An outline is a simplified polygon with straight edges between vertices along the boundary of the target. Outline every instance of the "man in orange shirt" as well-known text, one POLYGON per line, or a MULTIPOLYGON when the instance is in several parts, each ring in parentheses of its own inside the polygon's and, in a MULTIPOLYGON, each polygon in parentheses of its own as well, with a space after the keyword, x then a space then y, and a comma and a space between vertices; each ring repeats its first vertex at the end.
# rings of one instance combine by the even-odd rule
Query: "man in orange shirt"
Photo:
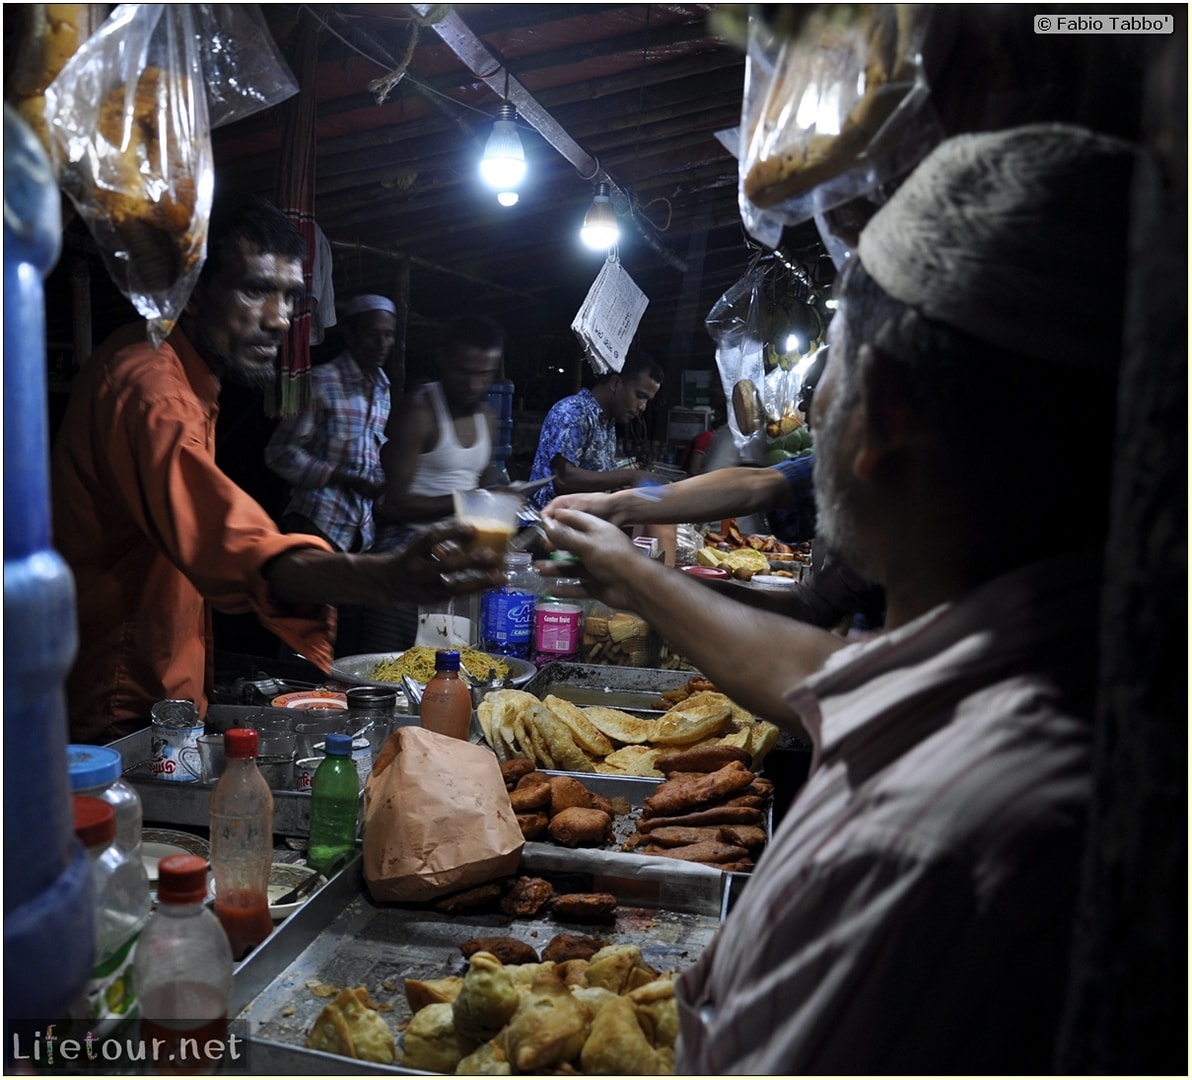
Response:
POLYGON ((254 612, 266 628, 326 672, 331 663, 334 617, 327 604, 383 604, 428 600, 501 583, 491 555, 466 552, 459 544, 471 534, 465 527, 443 525, 399 550, 375 556, 334 552, 320 537, 281 533, 266 512, 215 464, 215 431, 221 379, 262 387, 275 379, 277 355, 302 283, 303 239, 286 217, 265 201, 232 193, 217 196, 210 220, 207 261, 178 325, 159 349, 151 348, 142 325, 125 328, 102 345, 80 371, 54 448, 51 477, 55 544, 75 574, 80 652, 67 682, 72 741, 105 742, 147 725, 151 704, 166 698, 193 698, 203 716, 213 671, 209 608, 235 613, 254 612))

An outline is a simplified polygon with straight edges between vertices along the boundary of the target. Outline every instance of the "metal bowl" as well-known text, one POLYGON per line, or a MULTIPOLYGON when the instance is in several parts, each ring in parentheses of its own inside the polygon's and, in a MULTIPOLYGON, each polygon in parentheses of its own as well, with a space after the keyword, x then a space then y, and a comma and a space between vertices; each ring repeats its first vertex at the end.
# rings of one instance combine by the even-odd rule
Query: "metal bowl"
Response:
MULTIPOLYGON (((388 682, 372 678, 370 674, 380 663, 402 656, 401 651, 389 651, 336 658, 331 667, 331 673, 335 678, 354 685, 373 685, 391 687, 399 691, 404 690, 400 682, 388 682)), ((520 687, 530 680, 536 673, 536 667, 528 661, 513 657, 501 657, 509 666, 508 683, 513 686, 520 687)))

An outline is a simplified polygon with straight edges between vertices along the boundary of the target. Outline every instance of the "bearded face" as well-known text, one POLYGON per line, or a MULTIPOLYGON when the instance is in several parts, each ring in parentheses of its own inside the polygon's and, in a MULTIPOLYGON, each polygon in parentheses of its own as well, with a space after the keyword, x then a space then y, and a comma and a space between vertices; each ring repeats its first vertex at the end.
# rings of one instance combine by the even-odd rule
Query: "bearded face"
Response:
POLYGON ((864 566, 858 504, 857 482, 851 470, 857 432, 856 411, 860 396, 855 357, 848 355, 846 311, 842 308, 833 321, 830 334, 829 358, 813 399, 813 428, 816 433, 816 453, 813 471, 817 512, 817 537, 834 553, 861 572, 864 566))
POLYGON ((243 241, 224 258, 223 264, 210 280, 199 282, 188 305, 192 339, 218 376, 249 387, 265 388, 275 381, 278 355, 297 299, 303 293, 302 263, 296 259, 257 251, 243 241))

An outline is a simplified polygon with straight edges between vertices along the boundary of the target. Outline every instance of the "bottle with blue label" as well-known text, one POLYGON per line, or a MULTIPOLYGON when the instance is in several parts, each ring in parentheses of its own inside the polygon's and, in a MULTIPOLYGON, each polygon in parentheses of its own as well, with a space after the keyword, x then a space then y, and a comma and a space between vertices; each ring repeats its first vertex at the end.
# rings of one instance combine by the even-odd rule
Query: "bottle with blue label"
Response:
POLYGON ((508 585, 485 592, 481 598, 480 647, 486 652, 526 659, 530 656, 534 626, 534 617, 537 587, 537 577, 528 552, 511 552, 506 555, 504 567, 508 585))

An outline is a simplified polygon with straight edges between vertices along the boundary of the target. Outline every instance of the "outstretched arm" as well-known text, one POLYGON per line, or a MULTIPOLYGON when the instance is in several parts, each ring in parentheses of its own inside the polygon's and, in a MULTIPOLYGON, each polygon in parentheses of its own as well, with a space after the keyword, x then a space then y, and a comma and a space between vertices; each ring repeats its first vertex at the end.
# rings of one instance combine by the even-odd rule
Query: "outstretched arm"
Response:
POLYGON ((659 479, 648 472, 635 468, 626 468, 606 471, 590 470, 579 467, 561 455, 556 455, 551 462, 554 479, 554 490, 561 495, 589 492, 603 492, 612 489, 624 488, 644 482, 657 483, 659 479))
POLYGON ((492 551, 467 545, 475 531, 469 526, 448 522, 427 529, 403 547, 389 553, 355 554, 328 552, 313 546, 296 548, 278 555, 266 564, 262 572, 275 599, 288 603, 353 604, 377 607, 400 602, 419 603, 502 585, 504 579, 492 551))
POLYGON ((767 511, 788 505, 793 496, 785 479, 776 469, 737 467, 713 472, 681 480, 674 483, 601 494, 562 494, 548 505, 552 508, 582 510, 618 525, 657 524, 706 521, 767 511))
POLYGON ((587 591, 615 607, 629 608, 641 614, 658 632, 738 703, 790 731, 800 731, 798 716, 786 701, 788 692, 823 665, 826 658, 846 643, 827 631, 749 607, 704 588, 699 582, 648 559, 636 557, 629 542, 617 527, 573 510, 553 508, 546 513, 546 534, 553 546, 576 553, 582 559, 587 591))

